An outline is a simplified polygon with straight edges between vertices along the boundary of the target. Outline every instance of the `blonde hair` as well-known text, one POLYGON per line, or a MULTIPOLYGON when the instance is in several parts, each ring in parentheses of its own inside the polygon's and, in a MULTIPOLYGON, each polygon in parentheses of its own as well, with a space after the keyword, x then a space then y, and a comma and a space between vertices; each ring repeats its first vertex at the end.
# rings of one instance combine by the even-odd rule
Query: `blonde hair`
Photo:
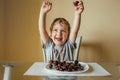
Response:
POLYGON ((60 24, 66 24, 68 27, 68 32, 70 32, 70 25, 68 21, 64 18, 55 18, 52 23, 50 27, 50 32, 52 32, 53 27, 56 22, 58 22, 60 24))

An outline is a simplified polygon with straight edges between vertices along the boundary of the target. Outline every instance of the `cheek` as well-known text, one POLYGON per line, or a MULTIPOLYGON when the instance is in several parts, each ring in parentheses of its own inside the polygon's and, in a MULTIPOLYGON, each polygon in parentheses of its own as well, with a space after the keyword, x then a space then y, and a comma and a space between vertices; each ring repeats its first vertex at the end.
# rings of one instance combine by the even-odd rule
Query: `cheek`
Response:
POLYGON ((69 34, 65 34, 64 37, 67 39, 69 36, 69 34))
POLYGON ((52 33, 52 36, 55 36, 56 34, 57 33, 52 33))
POLYGON ((68 32, 68 38, 69 36, 70 32, 69 34, 68 32))
POLYGON ((53 40, 54 38, 56 34, 57 33, 53 33, 52 32, 51 37, 53 40))

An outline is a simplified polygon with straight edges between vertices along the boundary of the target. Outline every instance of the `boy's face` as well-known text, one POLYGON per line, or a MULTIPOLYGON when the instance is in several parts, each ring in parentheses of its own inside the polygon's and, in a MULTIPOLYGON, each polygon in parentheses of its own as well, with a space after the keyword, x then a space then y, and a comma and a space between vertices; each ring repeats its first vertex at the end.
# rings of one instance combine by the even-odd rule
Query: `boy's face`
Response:
POLYGON ((59 23, 55 23, 53 26, 52 32, 51 33, 51 37, 54 43, 59 46, 64 44, 68 38, 69 36, 68 26, 65 24, 59 23))

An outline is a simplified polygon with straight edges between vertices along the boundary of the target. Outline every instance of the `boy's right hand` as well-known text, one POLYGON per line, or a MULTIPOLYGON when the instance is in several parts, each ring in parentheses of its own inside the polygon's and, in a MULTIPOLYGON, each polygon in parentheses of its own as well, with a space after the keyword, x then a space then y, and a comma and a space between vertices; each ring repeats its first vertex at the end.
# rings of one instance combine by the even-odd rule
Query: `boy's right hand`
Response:
POLYGON ((43 14, 49 12, 50 11, 52 7, 52 3, 48 1, 43 1, 41 8, 41 11, 43 14))

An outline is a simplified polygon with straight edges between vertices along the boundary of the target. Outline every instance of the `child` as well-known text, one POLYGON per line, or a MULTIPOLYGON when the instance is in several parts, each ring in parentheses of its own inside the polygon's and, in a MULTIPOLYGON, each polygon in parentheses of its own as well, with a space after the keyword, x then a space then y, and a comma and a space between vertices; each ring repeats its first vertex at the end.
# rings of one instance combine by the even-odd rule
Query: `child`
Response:
POLYGON ((42 45, 45 51, 47 58, 47 62, 51 59, 55 60, 64 61, 69 61, 73 60, 73 49, 75 49, 75 42, 77 35, 80 25, 81 17, 81 13, 82 13, 84 8, 83 3, 81 0, 79 1, 76 2, 78 3, 73 2, 75 3, 74 6, 75 11, 74 16, 73 24, 72 29, 70 29, 70 25, 68 21, 66 19, 62 18, 56 18, 52 23, 50 29, 50 34, 49 36, 46 30, 46 20, 47 14, 52 8, 52 3, 48 1, 43 1, 40 12, 39 23, 39 27, 41 38, 43 45, 42 45))

